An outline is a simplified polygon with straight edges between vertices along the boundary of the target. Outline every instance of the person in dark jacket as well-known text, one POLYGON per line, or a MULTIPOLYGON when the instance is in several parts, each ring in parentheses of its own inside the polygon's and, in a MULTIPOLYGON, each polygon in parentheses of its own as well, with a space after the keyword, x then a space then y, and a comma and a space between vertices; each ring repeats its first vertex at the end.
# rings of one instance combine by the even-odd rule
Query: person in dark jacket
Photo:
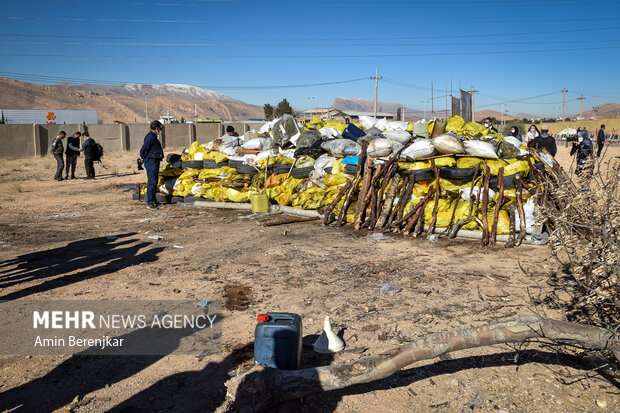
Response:
POLYGON ((493 125, 492 119, 490 117, 486 117, 488 118, 483 119, 483 124, 485 128, 491 131, 498 132, 496 128, 493 125))
POLYGON ((51 148, 51 152, 56 160, 57 162, 57 169, 55 174, 54 179, 58 181, 63 181, 62 175, 64 167, 64 162, 63 158, 64 146, 62 141, 66 135, 66 131, 60 131, 57 136, 52 143, 51 148))
POLYGON ((555 156, 557 152, 557 147, 555 139, 553 136, 549 135, 549 127, 546 125, 541 125, 541 131, 540 135, 535 138, 528 145, 528 147, 540 150, 545 149, 550 155, 555 156))
POLYGON ((522 136, 520 132, 519 131, 517 126, 512 126, 511 128, 510 135, 518 139, 522 142, 522 136))
POLYGON ((162 124, 156 120, 150 123, 150 131, 145 137, 144 142, 140 150, 140 157, 146 170, 147 176, 147 208, 153 210, 157 209, 157 203, 155 197, 157 187, 160 162, 164 159, 164 154, 162 146, 158 138, 158 135, 163 128, 162 124))
POLYGON ((226 135, 234 137, 239 137, 239 134, 236 132, 235 131, 234 127, 230 125, 229 124, 226 128, 226 135))
POLYGON ((65 152, 66 156, 66 164, 65 179, 69 179, 69 172, 71 169, 71 179, 75 179, 75 171, 77 163, 77 159, 80 153, 80 142, 81 132, 78 131, 73 134, 73 136, 67 139, 67 147, 65 152))
POLYGON ((598 132, 597 137, 597 158, 600 158, 605 142, 605 126, 606 125, 602 124, 598 132))
MULTIPOLYGON (((576 174, 580 176, 587 166, 587 162, 588 158, 593 158, 594 153, 592 140, 591 140, 587 131, 584 129, 579 132, 578 136, 578 140, 572 142, 573 146, 570 153, 571 156, 577 154, 577 163, 576 174)), ((591 164, 590 169, 594 166, 591 164)))
POLYGON ((84 141, 82 147, 82 152, 84 152, 85 158, 85 166, 87 177, 84 179, 95 179, 94 161, 95 155, 96 150, 94 140, 91 139, 88 132, 83 133, 84 141))

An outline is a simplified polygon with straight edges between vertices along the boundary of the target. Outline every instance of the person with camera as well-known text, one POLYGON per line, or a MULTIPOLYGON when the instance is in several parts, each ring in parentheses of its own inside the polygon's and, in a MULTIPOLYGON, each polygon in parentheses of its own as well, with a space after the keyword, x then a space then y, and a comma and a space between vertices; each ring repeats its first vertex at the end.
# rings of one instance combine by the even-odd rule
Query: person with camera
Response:
MULTIPOLYGON (((587 130, 583 129, 579 133, 575 139, 571 138, 572 146, 573 144, 570 154, 572 156, 576 154, 577 158, 577 163, 576 174, 579 175, 583 172, 588 165, 587 164, 588 158, 593 159, 594 155, 594 150, 593 143, 589 136, 587 130)), ((593 163, 590 164, 590 170, 593 166, 593 163)))
POLYGON ((146 170, 147 176, 147 195, 146 200, 148 209, 153 210, 157 210, 157 203, 155 197, 157 189, 159 167, 161 162, 164 158, 164 153, 161 143, 158 138, 158 135, 163 128, 163 124, 156 120, 150 123, 150 131, 145 137, 143 145, 140 150, 140 158, 146 170))

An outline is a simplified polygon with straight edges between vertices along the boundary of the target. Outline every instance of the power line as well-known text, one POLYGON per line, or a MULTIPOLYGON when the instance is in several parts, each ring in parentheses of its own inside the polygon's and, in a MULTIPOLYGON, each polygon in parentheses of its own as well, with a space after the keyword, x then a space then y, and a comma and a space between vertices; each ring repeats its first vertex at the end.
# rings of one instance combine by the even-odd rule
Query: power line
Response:
MULTIPOLYGON (((388 25, 437 25, 464 24, 468 25, 477 24, 484 24, 488 25, 495 24, 518 23, 544 23, 548 24, 554 21, 549 19, 522 19, 518 20, 489 20, 431 21, 372 21, 368 22, 335 20, 319 21, 312 20, 290 21, 279 20, 270 22, 270 25, 293 25, 297 26, 304 25, 353 25, 357 26, 388 25)), ((265 23, 259 20, 241 21, 209 20, 160 19, 98 18, 59 17, 11 16, 2 16, 0 19, 15 21, 55 21, 88 22, 109 23, 113 22, 128 23, 135 23, 162 24, 166 23, 183 24, 223 24, 263 25, 265 23)), ((558 23, 579 22, 593 21, 600 22, 601 18, 598 17, 594 18, 578 18, 557 20, 558 23)), ((620 18, 612 17, 606 17, 604 21, 618 21, 620 18)))
MULTIPOLYGON (((81 42, 75 41, 71 42, 45 41, 0 41, 0 44, 9 45, 58 45, 81 46, 124 46, 129 47, 146 46, 169 47, 247 47, 249 43, 240 44, 222 43, 160 43, 152 42, 146 43, 132 42, 128 43, 124 42, 81 42)), ((349 42, 345 43, 315 44, 302 43, 291 44, 258 44, 253 47, 321 47, 325 48, 330 47, 372 46, 385 47, 438 46, 466 46, 479 45, 479 42, 456 43, 452 42, 448 43, 398 43, 380 44, 354 43, 349 42)), ((543 45, 566 44, 568 40, 564 39, 560 41, 546 41, 492 42, 485 42, 485 46, 502 45, 543 45)), ((603 43, 619 43, 620 39, 608 39, 602 40, 594 39, 592 40, 570 40, 571 43, 576 44, 603 43)))
MULTIPOLYGON (((31 74, 8 72, 0 72, 0 76, 4 76, 20 80, 40 81, 47 82, 82 83, 86 82, 103 86, 116 86, 124 84, 135 83, 137 82, 99 80, 79 78, 74 78, 55 76, 31 74)), ((302 88, 332 85, 364 81, 370 79, 368 76, 363 78, 307 84, 275 85, 261 86, 249 86, 203 85, 197 85, 197 87, 214 90, 250 90, 273 89, 302 88)))
MULTIPOLYGON (((157 40, 178 41, 216 41, 221 40, 246 42, 289 41, 318 41, 333 42, 334 40, 347 41, 369 41, 402 40, 437 39, 470 38, 489 37, 489 33, 479 34, 443 35, 438 36, 388 37, 365 37, 347 38, 343 37, 321 38, 288 38, 284 39, 278 38, 243 38, 219 37, 198 38, 194 37, 188 38, 150 37, 120 36, 60 35, 52 33, 48 34, 42 34, 22 33, 18 34, 12 33, 0 33, 0 37, 32 37, 76 39, 97 39, 120 40, 149 40, 153 41, 157 40)), ((585 29, 537 31, 513 33, 494 33, 492 37, 529 36, 542 34, 547 35, 552 34, 569 33, 620 30, 620 26, 612 27, 585 29)))
POLYGON ((209 56, 201 55, 106 55, 80 54, 57 54, 47 53, 43 54, 29 53, 0 53, 0 56, 15 57, 52 57, 75 58, 85 58, 142 59, 205 59, 209 60, 232 59, 254 60, 257 59, 305 59, 332 58, 336 59, 351 58, 379 58, 412 57, 453 56, 482 55, 530 54, 535 53, 564 52, 586 51, 616 49, 620 48, 620 46, 601 46, 599 47, 571 48, 563 48, 553 49, 500 51, 450 52, 430 53, 376 54, 326 55, 260 55, 250 56, 228 55, 209 56))
MULTIPOLYGON (((238 1, 240 7, 250 7, 292 9, 301 9, 329 7, 331 9, 349 9, 353 7, 360 9, 435 9, 448 7, 455 8, 514 8, 544 5, 565 7, 570 6, 618 4, 613 1, 584 1, 570 0, 566 1, 556 0, 522 0, 501 2, 497 1, 474 1, 465 3, 458 1, 446 1, 434 2, 430 1, 420 2, 385 2, 378 4, 365 4, 358 2, 340 2, 335 4, 327 2, 314 2, 300 5, 282 4, 270 4, 266 2, 250 2, 238 1)), ((73 3, 82 4, 115 5, 158 7, 213 7, 220 3, 229 7, 234 2, 222 1, 203 1, 199 3, 159 2, 111 1, 75 0, 37 0, 41 2, 54 3, 73 3)))

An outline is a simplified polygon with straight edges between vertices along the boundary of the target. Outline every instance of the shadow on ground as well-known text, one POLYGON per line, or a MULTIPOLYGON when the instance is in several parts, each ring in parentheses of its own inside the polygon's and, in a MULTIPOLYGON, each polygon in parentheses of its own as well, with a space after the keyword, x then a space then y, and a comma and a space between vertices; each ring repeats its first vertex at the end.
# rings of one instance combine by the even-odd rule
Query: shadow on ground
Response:
POLYGON ((100 237, 71 242, 65 246, 22 255, 10 260, 0 262, 0 288, 4 289, 24 283, 30 283, 27 287, 0 296, 0 300, 12 300, 51 290, 90 279, 141 263, 156 261, 163 248, 149 248, 139 252, 152 244, 131 239, 137 233, 127 233, 111 237, 100 237))

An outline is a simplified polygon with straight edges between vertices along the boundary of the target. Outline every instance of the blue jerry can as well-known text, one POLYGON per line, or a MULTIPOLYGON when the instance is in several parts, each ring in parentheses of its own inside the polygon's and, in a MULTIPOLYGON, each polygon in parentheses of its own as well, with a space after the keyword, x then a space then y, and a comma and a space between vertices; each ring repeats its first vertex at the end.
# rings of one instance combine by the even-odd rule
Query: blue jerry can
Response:
POLYGON ((255 329, 254 358, 256 364, 260 364, 266 367, 276 368, 286 370, 292 370, 299 369, 301 365, 302 335, 302 321, 299 315, 291 313, 268 313, 258 315, 258 323, 255 329))

